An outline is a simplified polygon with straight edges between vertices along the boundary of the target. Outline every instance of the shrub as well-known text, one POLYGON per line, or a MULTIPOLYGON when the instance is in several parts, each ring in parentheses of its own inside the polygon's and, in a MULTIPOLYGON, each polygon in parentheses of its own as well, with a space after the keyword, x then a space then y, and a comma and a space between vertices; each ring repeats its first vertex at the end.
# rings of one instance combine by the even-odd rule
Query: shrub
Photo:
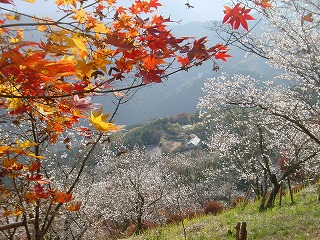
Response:
POLYGON ((220 213, 224 210, 224 204, 220 203, 222 202, 214 201, 209 201, 205 206, 205 214, 212 214, 216 215, 220 213))
POLYGON ((237 205, 245 202, 246 201, 244 196, 238 196, 231 202, 230 206, 233 208, 237 206, 237 205))
POLYGON ((183 219, 183 218, 180 213, 174 213, 170 214, 166 221, 167 224, 176 223, 178 223, 182 221, 183 219))
POLYGON ((202 210, 187 210, 184 215, 184 218, 187 219, 197 218, 202 216, 204 215, 204 211, 202 210))

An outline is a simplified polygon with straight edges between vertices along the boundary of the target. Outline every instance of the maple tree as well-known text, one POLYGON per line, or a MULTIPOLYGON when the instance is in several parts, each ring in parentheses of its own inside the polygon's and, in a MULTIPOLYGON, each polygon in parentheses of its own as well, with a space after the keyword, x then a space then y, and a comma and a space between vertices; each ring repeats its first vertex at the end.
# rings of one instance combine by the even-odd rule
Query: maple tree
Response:
MULTIPOLYGON (((48 232, 58 212, 64 207, 70 211, 77 211, 82 205, 74 199, 74 190, 87 165, 89 157, 97 145, 113 132, 122 129, 112 122, 119 106, 130 97, 131 91, 148 84, 161 82, 176 72, 186 70, 206 60, 225 60, 229 56, 227 47, 221 44, 206 48, 206 38, 195 39, 191 37, 175 37, 165 25, 173 20, 156 14, 156 9, 162 5, 158 0, 143 1, 137 0, 127 6, 121 5, 115 0, 98 1, 66 0, 57 0, 54 5, 61 15, 57 19, 29 15, 16 7, 14 0, 0 0, 1 19, 0 32, 1 37, 0 68, 1 141, 0 154, 1 163, 0 176, 1 206, 2 224, 16 222, 23 226, 24 230, 4 228, 4 235, 8 238, 21 234, 29 239, 43 239, 48 232), (48 157, 53 148, 64 146, 68 149, 81 138, 83 147, 74 159, 67 159, 75 166, 68 172, 58 165, 54 166, 64 173, 67 179, 73 177, 67 185, 60 185, 51 170, 53 164, 48 157), (94 96, 115 97, 116 105, 112 114, 104 114, 97 104, 91 101, 94 96), (87 120, 93 127, 83 127, 82 123, 87 120), (175 60, 179 64, 174 67, 175 60)), ((250 20, 247 9, 239 20, 245 28, 245 21, 250 20)), ((238 18, 227 22, 237 24, 238 18)), ((36 4, 37 1, 25 1, 36 4)))

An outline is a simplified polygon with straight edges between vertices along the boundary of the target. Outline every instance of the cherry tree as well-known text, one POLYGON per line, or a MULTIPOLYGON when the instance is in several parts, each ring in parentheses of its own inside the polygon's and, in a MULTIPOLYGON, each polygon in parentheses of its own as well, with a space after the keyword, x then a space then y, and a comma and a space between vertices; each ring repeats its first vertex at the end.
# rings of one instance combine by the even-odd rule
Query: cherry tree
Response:
MULTIPOLYGON (((282 74, 277 77, 283 79, 283 84, 276 84, 273 79, 264 82, 245 76, 233 76, 223 75, 216 79, 210 79, 205 86, 206 96, 200 100, 200 106, 206 109, 228 109, 234 107, 253 112, 250 118, 256 120, 249 125, 252 129, 256 128, 256 132, 267 133, 267 135, 263 134, 263 143, 269 142, 274 150, 280 154, 288 154, 287 171, 273 175, 269 174, 269 179, 274 187, 267 206, 271 206, 280 182, 292 174, 303 165, 308 165, 315 160, 319 150, 319 125, 317 120, 319 115, 318 85, 319 79, 318 67, 319 63, 317 43, 319 39, 319 19, 316 13, 319 11, 319 3, 315 1, 278 1, 271 4, 270 1, 241 1, 248 8, 254 8, 261 14, 256 16, 262 20, 253 24, 249 32, 237 31, 222 25, 212 25, 212 29, 223 39, 255 56, 262 57, 273 67, 283 70, 282 74), (257 31, 263 22, 265 26, 262 33, 257 31)), ((228 142, 224 144, 229 147, 233 145, 225 135, 224 137, 228 142)), ((254 141, 249 146, 255 146, 254 141)), ((234 118, 235 124, 239 120, 234 118)), ((262 152, 264 159, 266 154, 262 152)), ((253 136, 254 132, 249 135, 253 136)))
MULTIPOLYGON (((311 162, 312 158, 318 154, 318 145, 302 132, 284 119, 278 116, 274 116, 271 112, 267 111, 254 104, 258 101, 267 104, 267 98, 272 98, 277 94, 282 97, 277 99, 276 103, 271 103, 274 107, 278 108, 284 104, 292 104, 294 103, 285 93, 291 90, 284 88, 282 93, 278 94, 281 86, 274 86, 266 85, 251 78, 238 75, 231 77, 225 74, 216 79, 210 79, 206 84, 207 95, 202 99, 199 104, 203 109, 209 111, 206 115, 212 126, 210 130, 212 135, 208 140, 208 145, 212 152, 219 152, 221 160, 225 166, 226 171, 235 170, 239 175, 238 180, 244 180, 251 185, 258 197, 262 197, 261 210, 265 207, 265 199, 268 188, 272 185, 272 192, 267 203, 267 207, 273 206, 273 202, 282 182, 305 164, 311 162), (284 153, 289 154, 288 158, 286 171, 281 172, 278 163, 279 156, 284 153), (213 114, 210 112, 217 111, 213 114)), ((287 109, 289 113, 294 115, 299 114, 302 109, 295 106, 287 109)))

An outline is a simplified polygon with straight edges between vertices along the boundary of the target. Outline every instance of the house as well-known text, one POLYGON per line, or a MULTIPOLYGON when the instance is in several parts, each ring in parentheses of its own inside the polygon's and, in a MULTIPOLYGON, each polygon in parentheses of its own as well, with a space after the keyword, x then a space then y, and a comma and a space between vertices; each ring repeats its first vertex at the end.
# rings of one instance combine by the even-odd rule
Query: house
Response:
POLYGON ((190 140, 188 141, 187 146, 188 149, 192 149, 196 147, 197 147, 201 140, 200 141, 200 137, 199 139, 195 134, 191 134, 190 136, 190 140))

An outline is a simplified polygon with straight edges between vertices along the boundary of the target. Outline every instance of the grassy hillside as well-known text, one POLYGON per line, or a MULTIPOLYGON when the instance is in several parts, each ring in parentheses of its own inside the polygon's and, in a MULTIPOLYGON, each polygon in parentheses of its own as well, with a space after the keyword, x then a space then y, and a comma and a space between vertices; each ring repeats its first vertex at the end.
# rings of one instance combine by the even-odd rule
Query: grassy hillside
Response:
POLYGON ((217 216, 206 216, 201 218, 184 221, 186 237, 185 239, 182 224, 155 229, 138 236, 130 238, 130 240, 181 240, 186 239, 191 240, 210 240, 235 239, 235 226, 237 222, 247 222, 248 240, 271 240, 289 239, 292 240, 313 240, 320 239, 320 230, 319 226, 320 218, 320 202, 317 201, 316 187, 310 187, 294 195, 295 204, 291 204, 289 196, 285 196, 282 202, 282 206, 277 206, 270 210, 260 213, 258 209, 258 202, 244 207, 239 207, 225 212, 217 216))

